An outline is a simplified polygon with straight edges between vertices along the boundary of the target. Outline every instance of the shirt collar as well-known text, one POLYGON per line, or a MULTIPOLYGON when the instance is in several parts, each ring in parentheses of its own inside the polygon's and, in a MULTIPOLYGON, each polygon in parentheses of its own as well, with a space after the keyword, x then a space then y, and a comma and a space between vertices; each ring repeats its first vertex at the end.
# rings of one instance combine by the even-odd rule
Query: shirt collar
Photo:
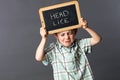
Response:
POLYGON ((57 41, 58 47, 60 48, 64 47, 63 46, 59 41, 58 39, 57 41))

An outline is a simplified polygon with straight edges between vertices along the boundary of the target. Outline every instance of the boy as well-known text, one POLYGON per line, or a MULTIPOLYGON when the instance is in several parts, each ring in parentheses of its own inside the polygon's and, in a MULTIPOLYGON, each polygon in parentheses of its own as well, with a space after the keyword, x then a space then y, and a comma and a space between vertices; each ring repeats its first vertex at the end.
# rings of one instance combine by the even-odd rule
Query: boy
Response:
POLYGON ((54 80, 93 80, 93 77, 91 69, 88 61, 86 55, 86 53, 90 53, 91 51, 91 46, 93 46, 100 42, 101 40, 101 39, 100 35, 90 28, 88 27, 87 22, 87 21, 82 18, 81 17, 81 22, 82 28, 88 32, 90 34, 91 38, 79 39, 75 39, 75 36, 77 32, 77 29, 65 31, 57 33, 54 34, 54 35, 57 40, 55 43, 51 43, 49 47, 45 49, 45 47, 47 36, 47 31, 42 26, 40 29, 40 34, 42 38, 40 43, 36 51, 36 55, 35 57, 37 61, 41 61, 46 65, 47 65, 49 61, 52 65, 53 69, 54 80))

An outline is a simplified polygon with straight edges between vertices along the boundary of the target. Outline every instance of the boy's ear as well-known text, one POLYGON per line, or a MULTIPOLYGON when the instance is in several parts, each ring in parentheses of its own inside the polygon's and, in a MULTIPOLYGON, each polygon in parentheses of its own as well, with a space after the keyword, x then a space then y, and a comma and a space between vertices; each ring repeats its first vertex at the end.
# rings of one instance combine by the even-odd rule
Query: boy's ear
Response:
POLYGON ((55 33, 54 36, 57 40, 58 38, 57 33, 55 33))

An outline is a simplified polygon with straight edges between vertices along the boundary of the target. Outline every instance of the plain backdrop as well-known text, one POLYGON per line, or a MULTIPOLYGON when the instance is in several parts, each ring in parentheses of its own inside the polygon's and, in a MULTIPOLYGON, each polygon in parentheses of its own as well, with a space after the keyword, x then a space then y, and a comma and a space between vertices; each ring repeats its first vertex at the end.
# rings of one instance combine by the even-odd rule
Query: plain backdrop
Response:
MULTIPOLYGON (((47 67, 42 64, 41 62, 37 62, 35 59, 35 55, 36 49, 40 42, 41 38, 39 34, 39 29, 41 26, 38 10, 39 10, 39 8, 59 3, 62 3, 71 0, 0 0, 0 80, 53 80, 52 70, 51 65, 47 66, 47 67)), ((87 55, 93 72, 96 80, 120 80, 120 62, 119 64, 120 58, 120 0, 79 0, 81 15, 88 21, 88 25, 99 33, 102 37, 102 42, 99 44, 93 47, 92 52, 92 54, 87 55)), ((89 37, 88 33, 87 33, 83 30, 80 28, 77 34, 77 38, 89 37)), ((55 41, 54 37, 51 35, 49 36, 48 37, 48 41, 47 45, 53 41, 55 41)))

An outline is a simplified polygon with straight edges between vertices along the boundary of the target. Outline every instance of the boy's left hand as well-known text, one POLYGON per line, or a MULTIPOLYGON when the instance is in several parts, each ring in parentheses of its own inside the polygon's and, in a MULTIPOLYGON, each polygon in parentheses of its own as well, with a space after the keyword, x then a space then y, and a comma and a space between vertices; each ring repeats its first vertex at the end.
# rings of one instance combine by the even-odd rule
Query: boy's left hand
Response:
POLYGON ((83 29, 87 28, 88 27, 87 24, 88 24, 86 20, 82 18, 81 19, 81 25, 83 29))

